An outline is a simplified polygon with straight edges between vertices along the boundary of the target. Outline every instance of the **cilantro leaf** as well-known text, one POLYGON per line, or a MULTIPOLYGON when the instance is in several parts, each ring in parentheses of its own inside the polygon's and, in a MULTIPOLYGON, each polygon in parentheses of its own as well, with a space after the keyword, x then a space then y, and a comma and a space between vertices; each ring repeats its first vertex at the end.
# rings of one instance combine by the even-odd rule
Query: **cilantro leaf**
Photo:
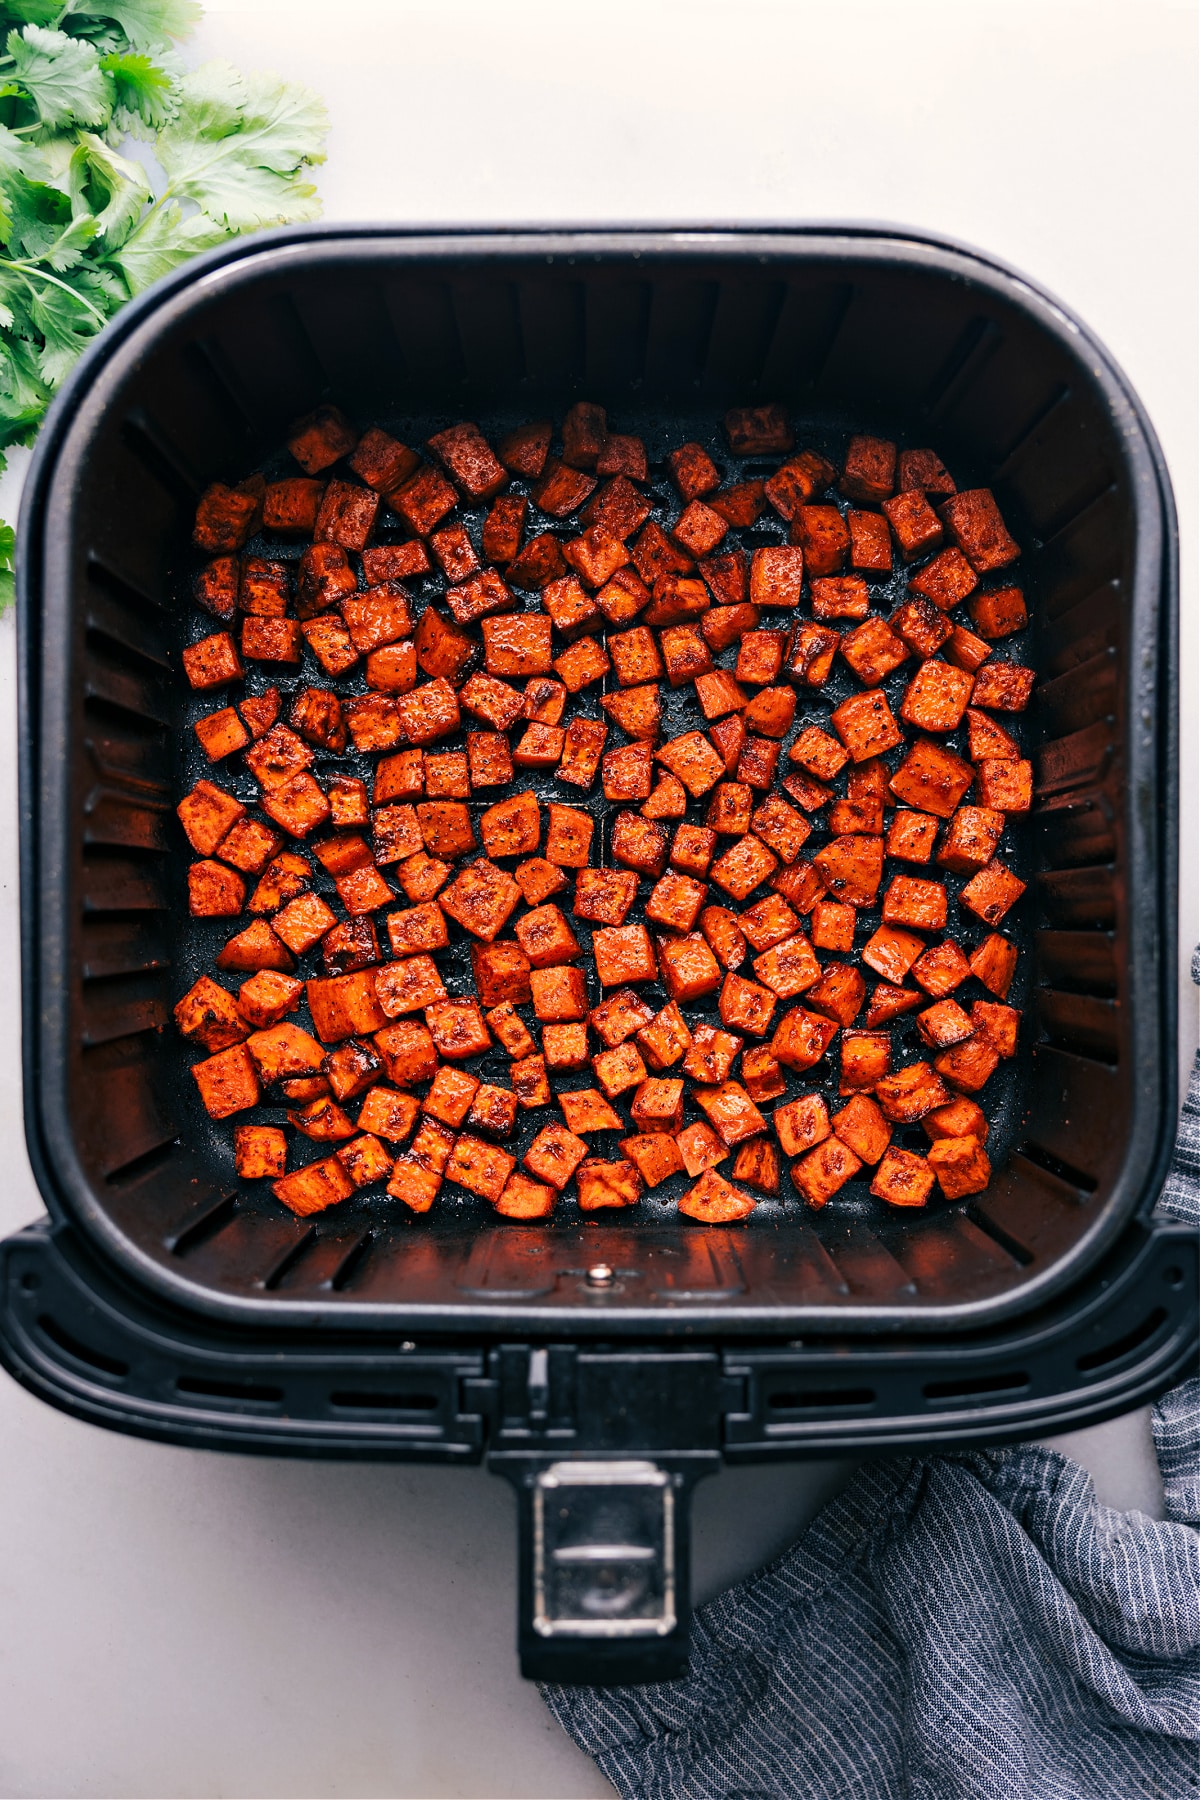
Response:
POLYGON ((79 144, 71 158, 68 174, 68 185, 77 216, 90 215, 94 225, 93 235, 105 238, 110 247, 124 242, 150 197, 149 183, 141 166, 121 157, 94 134, 79 133, 79 144))
POLYGON ((226 62, 210 62, 182 79, 178 117, 160 134, 155 147, 173 195, 194 201, 210 218, 236 231, 312 218, 320 211, 314 186, 303 177, 304 168, 324 160, 322 144, 328 121, 324 105, 310 89, 267 75, 245 77, 226 62))
POLYGON ((15 551, 15 533, 13 527, 0 520, 0 612, 5 611, 13 602, 15 598, 14 559, 15 551))
POLYGON ((166 40, 184 38, 203 14, 203 8, 193 0, 83 0, 77 10, 116 21, 134 48, 144 49, 163 44, 166 40))
POLYGON ((107 124, 112 108, 112 98, 94 45, 30 23, 23 32, 9 31, 6 48, 14 63, 14 77, 35 105, 40 122, 51 127, 107 124))
POLYGON ((177 201, 167 201, 150 210, 106 260, 122 277, 131 297, 193 255, 224 243, 231 234, 199 212, 185 218, 177 201))
POLYGON ((144 53, 127 50, 119 53, 115 52, 100 57, 101 67, 112 80, 115 90, 114 127, 144 136, 144 128, 159 130, 174 116, 176 80, 172 72, 144 53))

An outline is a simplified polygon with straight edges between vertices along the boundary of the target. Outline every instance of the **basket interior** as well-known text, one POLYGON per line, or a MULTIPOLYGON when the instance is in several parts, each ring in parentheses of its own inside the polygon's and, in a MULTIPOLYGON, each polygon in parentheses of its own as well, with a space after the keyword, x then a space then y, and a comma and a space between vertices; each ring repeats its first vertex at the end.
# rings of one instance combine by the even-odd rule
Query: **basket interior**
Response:
MULTIPOLYGON (((37 679, 40 984, 38 1099, 42 1138, 64 1205, 134 1271, 200 1307, 356 1323, 544 1321, 548 1328, 790 1330, 830 1318, 851 1326, 965 1322, 1022 1305, 1103 1243, 1141 1201, 1166 1116, 1152 1062, 1163 1031, 1158 691, 1159 500, 1138 464, 1136 425, 1048 309, 967 257, 921 255, 890 240, 581 240, 573 245, 379 237, 322 238, 248 256, 166 300, 96 370, 79 398, 50 477, 37 679), (186 918, 186 850, 173 805, 204 765, 188 725, 202 711, 179 673, 179 648, 203 631, 185 604, 190 518, 202 485, 274 465, 289 421, 325 397, 415 443, 458 418, 476 419, 488 434, 586 398, 606 404, 612 426, 645 436, 660 491, 665 450, 694 435, 736 476, 716 426, 726 406, 777 398, 792 411, 799 441, 837 453, 852 428, 936 447, 962 485, 991 484, 1025 553, 1017 568, 1033 623, 1013 652, 1040 671, 1035 703, 1021 725, 1038 780, 1034 811, 1007 859, 1031 886, 1009 928, 1020 945, 1024 1047, 988 1088, 995 1176, 985 1196, 898 1220, 856 1188, 816 1216, 793 1199, 765 1204, 736 1231, 677 1222, 670 1185, 643 1200, 636 1223, 594 1224, 566 1205, 546 1224, 509 1226, 461 1192, 419 1220, 385 1197, 349 1202, 327 1218, 301 1222, 234 1178, 229 1127, 212 1128, 197 1101, 169 1011, 229 932, 186 918), (598 1297, 582 1279, 597 1260, 618 1270, 617 1284, 598 1297)), ((445 960, 450 993, 470 990, 465 947, 445 960)), ((666 731, 691 727, 671 696, 666 731)))

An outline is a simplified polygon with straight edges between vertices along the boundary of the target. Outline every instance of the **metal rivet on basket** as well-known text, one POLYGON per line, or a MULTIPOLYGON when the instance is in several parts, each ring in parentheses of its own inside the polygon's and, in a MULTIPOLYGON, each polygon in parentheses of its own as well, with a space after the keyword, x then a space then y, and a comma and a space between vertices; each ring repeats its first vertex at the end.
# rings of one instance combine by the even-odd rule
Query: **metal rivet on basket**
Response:
POLYGON ((588 1285, 595 1287, 604 1287, 611 1286, 615 1279, 615 1272, 611 1266, 605 1263, 599 1263, 588 1269, 586 1277, 588 1285))

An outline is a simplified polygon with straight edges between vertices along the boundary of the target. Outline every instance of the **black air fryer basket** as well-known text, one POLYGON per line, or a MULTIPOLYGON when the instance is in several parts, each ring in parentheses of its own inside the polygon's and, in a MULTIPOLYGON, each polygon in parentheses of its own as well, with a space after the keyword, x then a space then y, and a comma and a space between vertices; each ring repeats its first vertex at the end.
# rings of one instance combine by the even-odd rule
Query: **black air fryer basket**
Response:
POLYGON ((1176 539, 1168 475, 1141 407, 1106 352, 1061 306, 1006 269, 962 248, 886 229, 431 233, 333 228, 262 236, 195 262, 128 307, 81 362, 45 426, 27 489, 21 535, 24 1062, 27 1144, 50 1217, 0 1247, 0 1351, 18 1380, 81 1418, 178 1443, 276 1453, 490 1463, 522 1496, 521 1652, 526 1672, 563 1679, 650 1679, 679 1670, 687 1654, 687 1498, 695 1479, 728 1462, 1015 1438, 1106 1418, 1163 1390, 1195 1352, 1195 1243, 1186 1231, 1151 1220, 1175 1126, 1176 539), (1007 1078, 994 1133, 998 1170, 986 1195, 895 1223, 866 1208, 766 1204, 738 1228, 697 1227, 651 1196, 633 1223, 586 1223, 572 1205, 540 1224, 508 1224, 465 1195, 416 1220, 379 1197, 303 1221, 236 1185, 224 1133, 209 1130, 168 1019, 173 1002, 206 963, 183 904, 184 843, 172 810, 191 773, 179 579, 198 492, 276 456, 290 420, 326 398, 415 442, 459 418, 488 432, 597 400, 656 456, 712 428, 729 405, 783 401, 803 442, 842 444, 850 428, 936 446, 964 485, 991 485, 1019 542, 1032 623, 1021 657, 1040 674, 1031 714, 1036 800, 1024 845, 1025 1048, 1007 1078))

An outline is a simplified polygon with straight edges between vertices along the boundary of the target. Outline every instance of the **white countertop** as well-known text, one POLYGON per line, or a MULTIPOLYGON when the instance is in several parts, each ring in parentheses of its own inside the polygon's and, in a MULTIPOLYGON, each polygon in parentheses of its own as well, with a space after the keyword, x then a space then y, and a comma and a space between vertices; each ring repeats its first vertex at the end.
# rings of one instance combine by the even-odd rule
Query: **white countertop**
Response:
MULTIPOLYGON (((334 124, 321 185, 328 218, 411 222, 885 220, 956 235, 1019 266, 1082 314, 1125 367, 1162 439, 1175 484, 1183 538, 1182 722, 1181 1067, 1190 1066, 1198 1007, 1185 970, 1197 939, 1196 238, 1196 10, 1186 0, 670 0, 342 0, 212 0, 188 60, 218 56, 306 81, 326 97, 334 124)), ((586 1797, 611 1791, 518 1678, 513 1652, 515 1503, 505 1485, 484 1473, 216 1457, 114 1437, 60 1416, 0 1378, 0 1796, 459 1796, 586 1797)), ((697 1493, 698 1591, 707 1596, 785 1546, 847 1472, 821 1463, 725 1473, 697 1493)), ((0 630, 0 944, 0 1008, 11 1048, 0 1072, 0 1124, 13 1161, 0 1195, 0 1231, 16 1229, 43 1211, 24 1153, 18 1053, 15 640, 11 619, 0 630)), ((1156 1513, 1161 1502, 1144 1412, 1058 1441, 1093 1470, 1102 1499, 1156 1513)), ((20 467, 0 482, 0 516, 13 517, 20 467)))

